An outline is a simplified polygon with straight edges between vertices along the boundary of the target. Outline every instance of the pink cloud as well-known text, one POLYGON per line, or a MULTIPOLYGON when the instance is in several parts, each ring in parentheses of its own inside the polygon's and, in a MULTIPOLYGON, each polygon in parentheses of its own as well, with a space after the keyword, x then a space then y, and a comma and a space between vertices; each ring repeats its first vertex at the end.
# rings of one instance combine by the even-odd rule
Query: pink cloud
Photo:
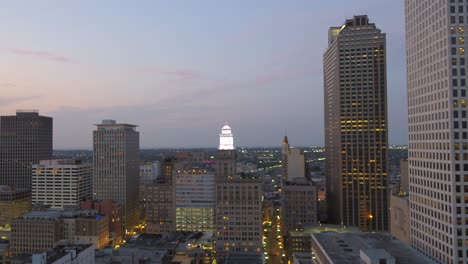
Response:
POLYGON ((17 55, 26 56, 42 59, 47 60, 65 63, 70 63, 71 59, 60 55, 56 55, 49 52, 44 51, 40 51, 28 50, 24 49, 10 48, 10 52, 17 55))

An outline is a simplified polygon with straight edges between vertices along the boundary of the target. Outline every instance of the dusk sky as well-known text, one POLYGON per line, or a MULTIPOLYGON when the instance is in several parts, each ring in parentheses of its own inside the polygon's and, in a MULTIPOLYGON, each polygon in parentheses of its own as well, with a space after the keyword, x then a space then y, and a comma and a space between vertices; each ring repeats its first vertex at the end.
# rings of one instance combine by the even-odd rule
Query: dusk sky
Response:
POLYGON ((40 114, 54 117, 54 148, 61 149, 70 148, 91 149, 93 124, 100 123, 102 119, 115 119, 119 122, 139 125, 141 148, 184 147, 217 147, 220 129, 226 120, 232 125, 236 146, 279 146, 286 132, 293 146, 324 145, 323 87, 322 56, 327 46, 329 27, 341 25, 354 15, 367 14, 371 22, 387 34, 387 55, 389 138, 390 144, 407 144, 406 84, 404 22, 404 2, 383 0, 273 1, 94 1, 1 1, 0 6, 0 97, 0 115, 13 115, 17 109, 40 109, 40 114))

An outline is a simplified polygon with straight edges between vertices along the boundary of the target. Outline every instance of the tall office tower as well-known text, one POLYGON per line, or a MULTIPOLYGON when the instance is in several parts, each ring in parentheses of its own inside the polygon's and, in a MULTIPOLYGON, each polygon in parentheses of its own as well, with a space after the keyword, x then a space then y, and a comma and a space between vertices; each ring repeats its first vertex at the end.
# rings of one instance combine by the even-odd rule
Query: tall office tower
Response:
POLYGON ((284 182, 287 178, 288 162, 288 155, 290 148, 287 136, 285 136, 283 141, 281 153, 281 157, 282 173, 282 179, 284 182))
POLYGON ((220 138, 220 142, 218 150, 216 157, 217 161, 216 168, 216 176, 217 180, 220 179, 225 179, 234 178, 236 173, 236 160, 237 156, 236 151, 234 147, 232 130, 230 126, 226 123, 221 130, 220 138))
POLYGON ((176 223, 174 182, 173 178, 176 164, 176 159, 172 157, 167 157, 163 159, 161 166, 161 173, 157 181, 151 184, 145 184, 144 189, 146 212, 146 224, 147 222, 146 232, 150 234, 168 234, 176 231, 176 223))
POLYGON ((31 165, 36 164, 41 160, 52 159, 52 151, 53 119, 50 117, 40 116, 37 110, 28 111, 24 110, 18 110, 15 116, 0 116, 0 185, 9 185, 18 188, 31 188, 31 165))
POLYGON ((245 253, 252 252, 260 253, 262 249, 262 181, 255 179, 243 179, 235 174, 236 156, 236 151, 233 144, 231 129, 227 124, 221 129, 220 139, 220 143, 217 155, 215 187, 216 213, 216 248, 218 263, 224 263, 228 253, 241 251, 245 253))
POLYGON ((467 56, 464 29, 468 27, 468 11, 466 1, 429 0, 413 1, 406 0, 405 4, 406 22, 406 48, 409 127, 409 184, 410 206, 410 237, 411 245, 441 263, 468 263, 468 219, 466 214, 468 210, 468 167, 467 91, 466 80, 466 66, 467 56))
POLYGON ((195 169, 178 170, 175 175, 175 191, 176 223, 176 228, 181 231, 204 232, 214 232, 214 211, 215 197, 214 190, 215 186, 214 181, 214 173, 203 169, 195 169))
POLYGON ((48 205, 52 208, 63 208, 72 205, 79 205, 81 201, 93 198, 92 163, 82 163, 81 160, 71 159, 63 159, 61 160, 48 160, 40 161, 40 163, 32 166, 32 201, 34 205, 38 203, 48 205))
POLYGON ((388 229, 387 165, 387 118, 386 87, 386 36, 365 16, 354 16, 339 27, 332 27, 329 31, 329 44, 323 59, 324 64, 325 124, 327 195, 330 220, 337 224, 357 226, 364 231, 379 231, 388 229))
POLYGON ((126 231, 131 232, 138 223, 139 216, 138 215, 139 177, 139 132, 136 131, 136 126, 128 124, 117 124, 115 120, 103 120, 102 124, 97 124, 97 129, 93 133, 94 143, 94 152, 93 156, 94 164, 94 168, 93 183, 95 199, 111 199, 121 204, 123 212, 122 227, 124 235, 126 231))

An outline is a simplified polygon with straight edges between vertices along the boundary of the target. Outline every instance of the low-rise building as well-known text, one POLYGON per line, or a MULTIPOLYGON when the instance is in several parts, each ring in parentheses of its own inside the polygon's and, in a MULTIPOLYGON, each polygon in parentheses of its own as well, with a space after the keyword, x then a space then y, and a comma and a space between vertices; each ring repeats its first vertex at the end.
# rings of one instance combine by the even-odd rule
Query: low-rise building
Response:
POLYGON ((109 232, 109 244, 114 245, 118 244, 123 240, 122 229, 122 219, 123 217, 121 204, 118 203, 110 199, 96 200, 92 200, 91 199, 81 202, 81 209, 91 209, 96 210, 97 214, 102 215, 106 215, 107 217, 109 232))
POLYGON ((368 264, 379 263, 386 263, 390 264, 395 263, 428 264, 436 263, 408 245, 398 240, 392 238, 390 234, 386 233, 376 233, 354 232, 340 233, 328 232, 326 233, 316 233, 312 234, 312 259, 321 264, 345 264, 364 263, 368 264))
POLYGON ((15 257, 11 260, 11 264, 95 264, 95 249, 93 245, 70 245, 60 245, 51 250, 40 253, 28 254, 22 254, 15 257))
POLYGON ((30 189, 22 188, 24 189, 19 189, 13 188, 9 186, 0 186, 0 227, 8 227, 12 225, 12 221, 31 209, 31 193, 30 189))

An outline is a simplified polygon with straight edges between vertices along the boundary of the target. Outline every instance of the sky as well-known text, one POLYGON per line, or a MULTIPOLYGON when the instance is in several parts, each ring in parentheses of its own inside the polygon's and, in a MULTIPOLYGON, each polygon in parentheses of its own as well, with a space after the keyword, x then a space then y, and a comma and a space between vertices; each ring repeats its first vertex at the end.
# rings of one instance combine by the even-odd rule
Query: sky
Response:
POLYGON ((299 0, 218 1, 214 0, 162 1, 114 1, 108 0, 44 1, 1 1, 0 9, 0 115, 14 115, 17 109, 38 109, 40 113, 54 118, 54 149, 91 149, 93 127, 103 119, 114 119, 118 122, 136 124, 140 133, 141 148, 217 147, 220 129, 226 121, 232 126, 236 146, 280 146, 285 133, 293 146, 324 145, 323 81, 322 58, 328 44, 328 27, 341 25, 354 15, 367 14, 371 22, 387 34, 387 57, 389 136, 389 144, 407 144, 407 125, 404 20, 404 2, 383 0, 335 0, 321 1, 299 0))

